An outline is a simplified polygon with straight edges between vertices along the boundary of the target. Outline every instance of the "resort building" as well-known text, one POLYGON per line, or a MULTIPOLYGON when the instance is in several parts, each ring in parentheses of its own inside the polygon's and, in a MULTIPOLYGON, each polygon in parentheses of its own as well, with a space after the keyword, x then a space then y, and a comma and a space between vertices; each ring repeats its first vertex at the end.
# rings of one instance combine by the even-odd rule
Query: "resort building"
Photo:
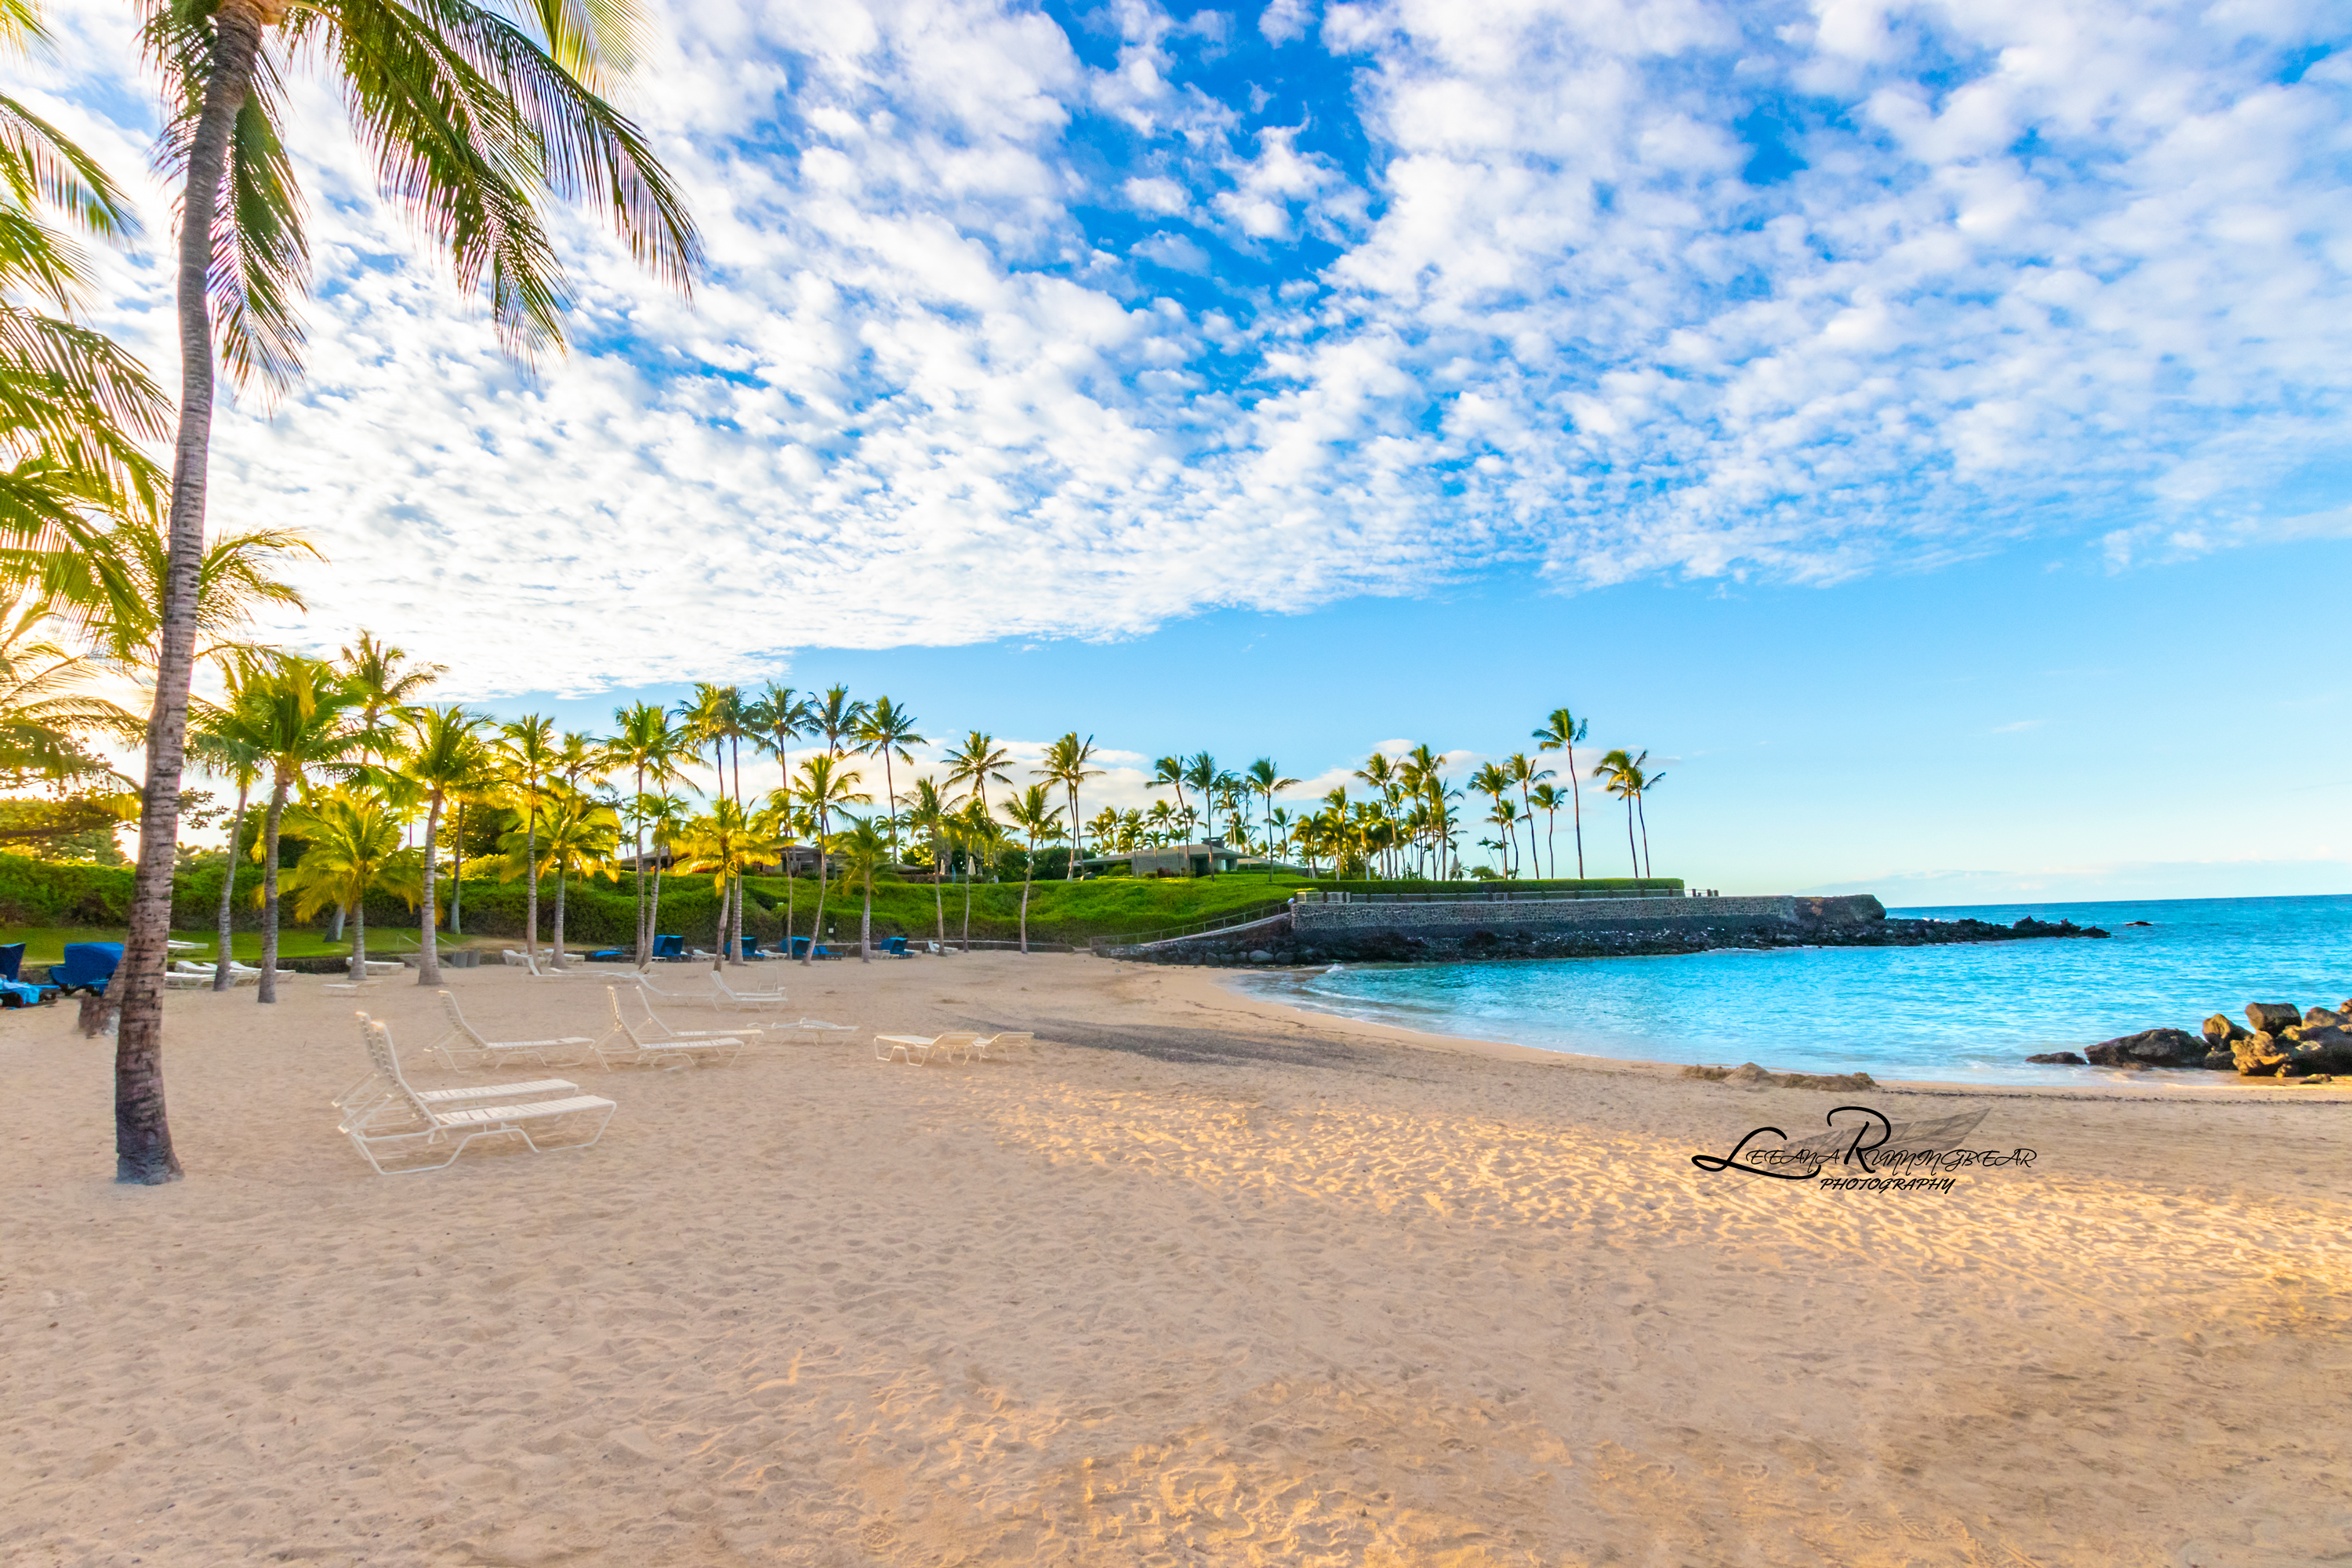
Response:
POLYGON ((1137 877, 1204 877, 1237 870, 1243 858, 1238 850, 1229 848, 1222 838, 1212 837, 1204 841, 1138 850, 1128 858, 1130 874, 1137 877))

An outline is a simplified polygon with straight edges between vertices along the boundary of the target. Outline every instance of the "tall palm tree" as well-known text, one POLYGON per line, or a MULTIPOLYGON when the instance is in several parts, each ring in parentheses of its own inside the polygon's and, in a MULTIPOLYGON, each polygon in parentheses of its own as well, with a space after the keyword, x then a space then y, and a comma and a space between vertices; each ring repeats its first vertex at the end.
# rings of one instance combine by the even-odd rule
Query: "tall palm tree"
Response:
POLYGON ((686 837, 691 805, 684 797, 674 794, 640 796, 635 804, 656 852, 654 880, 651 886, 644 927, 647 942, 639 948, 638 961, 641 968, 649 959, 654 942, 657 941, 662 879, 666 865, 674 858, 674 850, 686 837))
POLYGON ((437 957, 436 868, 437 837, 445 802, 454 794, 478 787, 489 769, 489 758, 479 736, 488 718, 455 705, 408 710, 404 776, 425 794, 426 806, 420 920, 419 984, 437 988, 441 983, 437 957))
POLYGON ((361 731, 363 739, 362 760, 371 763, 398 749, 403 713, 431 686, 448 672, 444 665, 413 663, 406 650, 380 640, 362 628, 355 643, 343 647, 335 665, 340 675, 362 697, 361 731))
POLYGON ((1037 849, 1041 841, 1050 842, 1064 836, 1059 807, 1052 802, 1045 784, 1032 784, 1024 791, 1006 798, 1002 805, 1008 821, 1025 834, 1028 842, 1020 914, 1020 952, 1027 954, 1026 921, 1037 849))
POLYGON ((790 851, 812 831, 809 818, 788 784, 769 793, 762 809, 752 816, 751 826, 763 846, 776 854, 785 871, 784 889, 787 908, 782 921, 783 950, 785 956, 790 957, 795 922, 795 879, 790 873, 790 851))
MULTIPOLYGON (((177 272, 182 393, 172 483, 169 575, 143 792, 142 845, 124 968, 134 977, 161 970, 168 932, 185 721, 194 658, 194 588, 204 533, 216 348, 233 378, 285 389, 299 376, 301 336, 295 308, 308 283, 308 251, 292 160, 281 136, 284 73, 295 62, 320 67, 337 82, 383 188, 449 256, 462 288, 486 284, 500 341, 519 354, 562 343, 562 318, 572 293, 537 207, 541 191, 601 208, 636 257, 684 289, 698 259, 698 242, 680 204, 634 127, 595 91, 608 69, 631 65, 635 16, 629 0, 517 7, 518 22, 467 0, 439 0, 426 8, 368 0, 146 0, 143 50, 163 81, 166 121, 162 155, 183 177, 177 272)), ((160 1082, 161 987, 135 978, 126 990, 118 1038, 118 1180, 149 1184, 176 1179, 160 1082)))
POLYGON ((679 869, 688 873, 710 873, 719 901, 713 968, 717 969, 730 933, 730 889, 740 889, 741 875, 765 835, 757 832, 739 803, 722 796, 714 799, 711 811, 689 820, 679 847, 687 861, 679 869))
POLYGON ((813 700, 808 721, 809 729, 824 736, 826 754, 837 759, 845 753, 845 742, 852 740, 867 715, 867 704, 861 700, 851 700, 846 686, 837 684, 826 689, 821 699, 813 700))
POLYGON ((494 751, 495 765, 514 808, 523 819, 525 833, 524 863, 528 868, 525 952, 536 962, 539 922, 539 858, 536 839, 548 786, 557 769, 557 751, 553 721, 542 715, 527 715, 501 725, 494 751))
POLYGON ((985 797, 975 795, 966 801, 951 829, 967 868, 963 884, 964 891, 961 936, 963 950, 969 953, 972 879, 970 870, 976 860, 984 860, 993 873, 1005 838, 1001 826, 991 816, 985 797))
POLYGON ((791 773, 789 744, 809 728, 812 713, 811 703, 791 688, 771 680, 766 682, 758 697, 746 705, 745 721, 759 732, 754 744, 778 758, 781 774, 788 780, 791 773))
MULTIPOLYGON (((1500 764, 1490 762, 1482 764, 1473 773, 1468 782, 1470 788, 1481 795, 1486 795, 1498 806, 1505 802, 1512 786, 1508 773, 1500 764)), ((1508 858, 1499 869, 1506 877, 1512 874, 1508 858)), ((1486 820, 1493 822, 1502 820, 1491 810, 1486 820)))
POLYGON ((1070 822, 1074 830, 1074 847, 1064 880, 1074 879, 1085 848, 1079 810, 1080 789, 1087 780, 1103 776, 1104 770, 1088 766, 1094 753, 1093 736, 1081 742, 1074 730, 1049 745, 1034 774, 1063 787, 1066 797, 1070 822))
POLYGON ((631 808, 627 814, 635 832, 635 953, 642 965, 650 949, 644 862, 646 829, 650 819, 641 806, 649 784, 658 791, 681 777, 677 764, 685 742, 670 722, 670 713, 659 704, 641 701, 614 710, 615 733, 606 744, 614 766, 630 771, 634 776, 631 808))
POLYGON ((289 792, 314 773, 328 776, 348 775, 362 743, 352 718, 360 699, 326 664, 296 656, 280 656, 269 661, 247 660, 237 673, 250 692, 258 749, 271 771, 271 795, 264 826, 264 839, 255 849, 263 865, 262 903, 264 918, 257 1002, 275 1004, 278 937, 278 843, 289 792))
POLYGON ((1532 732, 1531 738, 1538 741, 1538 752, 1559 750, 1565 752, 1569 777, 1578 858, 1578 877, 1581 880, 1586 875, 1580 828, 1580 783, 1574 755, 1574 745, 1585 739, 1589 729, 1589 721, 1579 719, 1564 707, 1552 710, 1543 727, 1532 732))
POLYGON ((844 867, 845 879, 855 877, 862 882, 864 895, 860 926, 860 963, 871 962, 871 922, 874 879, 878 871, 889 863, 896 851, 891 839, 877 827, 873 818, 848 817, 850 826, 832 836, 831 849, 844 867))
POLYGON ((997 745, 992 736, 980 731, 971 731, 961 746, 950 747, 944 757, 950 767, 945 780, 949 790, 963 789, 966 801, 985 801, 987 787, 992 784, 1010 784, 1011 750, 997 745))
POLYGON ((1529 795, 1529 810, 1542 810, 1546 819, 1546 838, 1551 862, 1551 874, 1556 875, 1556 814, 1559 806, 1570 802, 1571 795, 1549 783, 1535 785, 1529 795))
POLYGON ((934 869, 935 913, 938 940, 945 947, 943 887, 948 853, 946 842, 950 813, 946 795, 937 781, 926 776, 913 780, 906 819, 909 827, 923 834, 929 842, 934 869))
POLYGON ((553 949, 559 963, 564 949, 567 882, 572 875, 617 877, 611 859, 619 844, 619 816, 609 804, 559 782, 546 787, 534 830, 526 835, 509 831, 501 841, 509 855, 502 880, 528 873, 535 881, 543 871, 554 875, 553 949))
POLYGON ((1154 790, 1165 788, 1173 790, 1176 796, 1175 813, 1181 814, 1185 806, 1184 788, 1187 775, 1187 760, 1180 756, 1171 755, 1157 759, 1154 763, 1154 773, 1147 782, 1147 787, 1154 790))
POLYGON ((858 770, 842 766, 837 756, 829 751, 804 757, 795 789, 802 803, 814 817, 819 857, 819 890, 809 950, 803 962, 811 963, 823 931, 822 913, 829 873, 825 849, 831 835, 830 814, 850 804, 870 804, 871 795, 855 789, 861 777, 858 770))
POLYGON ((1260 797, 1265 809, 1269 857, 1273 854, 1274 833, 1274 796, 1280 792, 1297 786, 1301 780, 1281 776, 1274 759, 1263 757, 1253 762, 1245 774, 1250 785, 1260 797))
POLYGON ((1633 860, 1634 878, 1644 877, 1643 848, 1646 847, 1645 821, 1643 825, 1643 847, 1636 847, 1635 824, 1639 804, 1644 790, 1658 782, 1645 773, 1646 750, 1635 756, 1622 747, 1609 751, 1593 770, 1593 777, 1607 779, 1606 792, 1620 796, 1626 804, 1629 853, 1633 860))
MULTIPOLYGON (((749 732, 745 720, 745 706, 739 688, 698 682, 690 699, 678 709, 688 752, 700 745, 711 748, 717 780, 715 800, 728 800, 727 747, 749 732)), ((716 948, 722 960, 737 956, 730 952, 728 912, 737 889, 730 883, 719 888, 720 935, 716 948)), ((740 761, 736 771, 737 802, 740 809, 740 761)))
POLYGON ((228 773, 237 783, 237 803, 231 816, 222 888, 217 910, 217 946, 213 990, 223 993, 234 987, 231 929, 236 876, 250 792, 268 760, 257 711, 247 703, 244 682, 234 674, 226 703, 204 705, 190 731, 188 751, 206 771, 228 773))
MULTIPOLYGON (((365 896, 373 889, 390 891, 415 908, 430 872, 421 873, 417 853, 404 847, 405 826, 393 806, 378 792, 341 788, 320 792, 289 809, 286 824, 305 845, 302 858, 286 877, 286 891, 291 895, 297 919, 310 919, 327 907, 352 910, 353 921, 349 973, 354 982, 366 979, 365 896)), ((426 929, 427 949, 434 934, 426 929)))
POLYGON ((897 847, 897 801, 892 759, 913 762, 908 746, 926 743, 925 737, 917 732, 915 718, 886 695, 877 699, 860 717, 853 733, 860 752, 882 759, 886 769, 887 827, 894 854, 897 847))
POLYGON ((1531 789, 1537 784, 1557 776, 1552 770, 1541 769, 1523 752, 1514 752, 1503 764, 1509 780, 1520 790, 1522 812, 1528 826, 1530 865, 1541 866, 1535 847, 1534 808, 1531 798, 1531 789))
MULTIPOLYGON (((1183 760, 1182 780, 1193 791, 1193 802, 1213 827, 1213 817, 1207 815, 1214 810, 1211 796, 1220 775, 1220 770, 1211 753, 1204 751, 1183 760)), ((1180 803, 1180 814, 1186 808, 1180 803)))

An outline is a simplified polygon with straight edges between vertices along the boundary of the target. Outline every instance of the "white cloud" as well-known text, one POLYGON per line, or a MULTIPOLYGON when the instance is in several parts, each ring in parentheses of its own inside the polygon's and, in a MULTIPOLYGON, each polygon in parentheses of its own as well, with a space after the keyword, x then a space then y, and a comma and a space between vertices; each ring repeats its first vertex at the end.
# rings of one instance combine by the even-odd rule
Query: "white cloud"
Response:
MULTIPOLYGON (((688 189, 713 260, 691 309, 637 276, 583 217, 562 220, 583 288, 575 353, 530 382, 497 358, 485 321, 372 198, 373 180, 324 88, 296 89, 320 268, 310 377, 284 409, 226 408, 217 426, 215 518, 308 527, 334 559, 305 580, 321 641, 369 623, 450 664, 474 694, 752 674, 794 646, 1134 633, 1192 606, 1300 609, 1349 593, 1403 593, 1501 561, 1536 562, 1564 587, 1666 572, 1828 582, 1887 564, 1949 560, 2035 530, 2096 538, 2114 562, 2340 530, 2336 499, 2273 493, 2343 449, 2352 346, 2346 125, 2352 68, 2331 57, 2284 85, 2269 64, 2320 26, 2315 9, 2196 13, 2101 0, 1888 7, 1834 0, 1785 16, 1698 0, 1465 6, 1444 0, 1323 7, 1320 68, 1347 85, 1305 120, 1263 128, 1190 79, 1190 50, 1263 46, 1129 0, 1108 9, 1118 58, 1091 68, 1044 13, 988 0, 757 1, 688 11, 631 101, 688 189), (1783 94, 1803 166, 1769 188, 1746 183, 1740 93, 1783 94), (1218 233, 1133 235, 1136 215, 1214 214, 1218 233), (1342 104, 1359 117, 1360 167, 1316 131, 1342 104), (1100 237, 1086 205, 1109 191, 1130 228, 1100 237)), ((115 122, 146 94, 118 7, 68 0, 61 65, 27 68, 26 95, 130 174, 146 127, 115 122)), ((105 325, 172 370, 165 193, 149 189, 147 248, 102 262, 105 325)), ((1304 68, 1314 6, 1275 5, 1255 29, 1304 68)))

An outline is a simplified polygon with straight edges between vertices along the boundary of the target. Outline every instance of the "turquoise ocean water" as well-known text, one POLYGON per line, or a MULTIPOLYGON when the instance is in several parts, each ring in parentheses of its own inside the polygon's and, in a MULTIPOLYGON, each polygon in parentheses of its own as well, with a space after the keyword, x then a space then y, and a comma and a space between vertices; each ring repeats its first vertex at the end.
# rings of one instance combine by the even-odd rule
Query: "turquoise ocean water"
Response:
POLYGON ((1749 1059, 1779 1071, 1867 1071, 1881 1078, 2015 1084, 2122 1080, 2124 1072, 2027 1065, 2022 1058, 2166 1025, 2191 1029, 2216 1010, 2238 1017, 2252 999, 2335 1007, 2352 996, 2352 895, 2322 897, 2044 904, 1894 910, 1892 915, 2010 922, 2023 915, 2098 926, 2114 933, 2109 940, 2030 941, 1927 948, 1727 950, 1676 956, 1332 968, 1328 972, 1249 977, 1242 983, 1287 1004, 1419 1029, 1621 1058, 1735 1065, 1749 1059))

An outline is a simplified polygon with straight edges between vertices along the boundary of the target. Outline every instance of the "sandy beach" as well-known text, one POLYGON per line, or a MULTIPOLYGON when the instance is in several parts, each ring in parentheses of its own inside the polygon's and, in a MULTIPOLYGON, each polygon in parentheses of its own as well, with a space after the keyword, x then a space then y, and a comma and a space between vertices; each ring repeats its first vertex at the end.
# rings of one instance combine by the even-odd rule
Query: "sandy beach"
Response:
MULTIPOLYGON (((973 1563, 2298 1564, 2343 1560, 2352 1520, 2343 1389, 2352 1367, 2352 1105, 2335 1089, 1834 1093, 1689 1081, 1671 1070, 1409 1035, 1237 996, 1202 972, 1125 966, 1085 956, 982 956, 744 972, 861 1033, 690 1070, 562 1071, 621 1108, 597 1147, 545 1154, 480 1145, 438 1173, 381 1178, 337 1132, 330 1099, 362 1072, 353 1007, 388 1018, 421 1088, 483 1080, 429 1068, 416 1050, 441 1031, 434 996, 401 977, 353 997, 303 976, 268 1011, 246 991, 168 997, 170 1112, 187 1181, 152 1191, 113 1185, 110 1047, 74 1034, 71 1007, 1 1014, 0 1563, 26 1565, 973 1563), (1969 1147, 2035 1151, 2032 1163, 1962 1172, 1949 1193, 1847 1193, 1693 1167, 1764 1123, 1802 1137, 1856 1098, 1898 1119, 1988 1108, 1969 1147), (914 1068, 875 1062, 872 1032, 1033 1028, 1041 1043, 1013 1061, 914 1068)), ((537 984, 504 969, 451 973, 448 983, 491 1035, 601 1034, 605 994, 593 977, 537 984)))

